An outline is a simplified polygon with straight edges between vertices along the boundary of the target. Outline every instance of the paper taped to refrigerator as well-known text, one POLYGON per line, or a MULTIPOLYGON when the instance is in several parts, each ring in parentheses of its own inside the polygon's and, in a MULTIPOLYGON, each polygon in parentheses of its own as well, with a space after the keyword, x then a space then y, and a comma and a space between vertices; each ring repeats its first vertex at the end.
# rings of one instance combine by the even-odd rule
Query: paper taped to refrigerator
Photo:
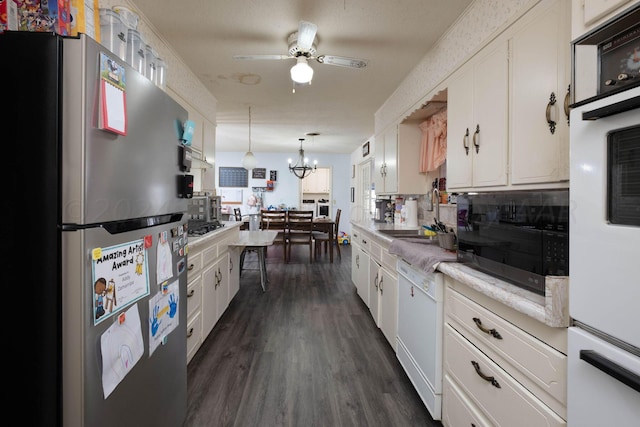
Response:
POLYGON ((175 329, 179 324, 179 281, 177 280, 168 285, 163 285, 160 291, 149 299, 149 358, 159 345, 163 343, 165 337, 175 329))
POLYGON ((92 260, 93 287, 94 297, 93 302, 94 324, 98 324, 132 303, 149 294, 148 253, 143 239, 133 241, 105 248, 94 248, 92 252, 92 260))
POLYGON ((102 363, 103 367, 102 377, 104 397, 107 398, 141 358, 144 352, 144 348, 139 311, 136 303, 122 316, 122 322, 116 322, 105 331, 101 338, 102 363))

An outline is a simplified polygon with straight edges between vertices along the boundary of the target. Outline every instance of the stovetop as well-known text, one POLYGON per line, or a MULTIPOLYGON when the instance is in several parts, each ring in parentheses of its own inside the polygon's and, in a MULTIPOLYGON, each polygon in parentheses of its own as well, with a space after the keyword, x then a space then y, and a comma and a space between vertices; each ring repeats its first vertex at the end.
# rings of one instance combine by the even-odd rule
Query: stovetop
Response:
POLYGON ((201 236, 224 226, 225 225, 218 221, 208 222, 204 220, 188 220, 188 227, 187 236, 201 236))

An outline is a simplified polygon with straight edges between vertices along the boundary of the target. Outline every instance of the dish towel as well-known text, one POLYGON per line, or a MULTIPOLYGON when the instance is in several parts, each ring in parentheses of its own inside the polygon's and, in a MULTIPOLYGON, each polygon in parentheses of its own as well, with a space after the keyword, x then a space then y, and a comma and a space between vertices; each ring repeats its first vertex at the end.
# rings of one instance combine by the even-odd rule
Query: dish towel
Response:
POLYGON ((440 262, 453 262, 457 261, 457 255, 455 251, 448 251, 441 248, 437 242, 416 238, 405 238, 401 239, 396 239, 392 240, 389 250, 390 254, 398 255, 416 268, 428 273, 434 272, 440 262))

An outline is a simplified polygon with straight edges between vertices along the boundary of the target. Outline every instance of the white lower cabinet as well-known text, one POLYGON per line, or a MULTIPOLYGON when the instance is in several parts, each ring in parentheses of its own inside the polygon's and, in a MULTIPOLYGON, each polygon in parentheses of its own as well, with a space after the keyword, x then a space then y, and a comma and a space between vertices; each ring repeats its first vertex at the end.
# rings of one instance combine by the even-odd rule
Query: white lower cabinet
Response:
MULTIPOLYGON (((201 323, 200 316, 201 312, 202 292, 202 275, 198 272, 198 273, 193 280, 188 282, 187 293, 187 362, 189 362, 202 342, 201 323)), ((190 271, 187 276, 192 277, 190 271)))
POLYGON ((370 306, 369 287, 369 267, 370 259, 368 251, 369 245, 369 236, 360 229, 354 227, 352 234, 353 234, 352 243, 352 281, 356 287, 357 292, 360 297, 368 307, 370 306))
POLYGON ((443 382, 442 417, 441 422, 447 426, 464 426, 489 427, 492 425, 477 407, 468 399, 463 391, 458 387, 453 379, 445 374, 443 382))
POLYGON ((379 320, 378 325, 389 343, 396 352, 397 348, 397 321, 398 281, 397 276, 382 266, 379 270, 379 281, 378 286, 380 294, 379 297, 379 320))
POLYGON ((352 279, 358 294, 369 309, 374 322, 378 326, 393 349, 397 351, 397 302, 398 286, 397 273, 395 268, 396 256, 388 253, 389 242, 377 241, 373 234, 367 232, 356 226, 352 226, 352 279))
POLYGON ((371 256, 369 263, 369 309, 374 320, 383 333, 390 345, 397 351, 397 342, 396 338, 397 328, 397 302, 398 286, 397 275, 390 272, 371 256))
POLYGON ((187 327, 187 363, 189 363, 198 350, 202 343, 202 330, 201 313, 199 310, 192 318, 188 318, 187 327))
POLYGON ((238 226, 218 231, 216 235, 189 247, 188 255, 187 292, 187 363, 191 360, 199 348, 220 318, 239 289, 239 276, 237 270, 237 251, 229 250, 228 243, 238 240, 238 226))
POLYGON ((209 334, 217 322, 221 315, 225 300, 227 299, 224 294, 225 290, 228 291, 228 274, 227 270, 228 256, 226 253, 214 263, 203 271, 203 289, 202 293, 203 297, 203 306, 207 308, 204 310, 202 319, 203 329, 203 333, 205 337, 209 334))
POLYGON ((381 265, 374 259, 370 259, 369 264, 369 310, 377 326, 380 327, 380 320, 379 316, 380 312, 380 286, 379 288, 381 277, 381 265))
POLYGON ((516 426, 566 426, 566 328, 551 328, 537 321, 476 293, 453 279, 445 276, 444 377, 442 421, 446 427, 455 427, 470 422, 476 425, 516 426))

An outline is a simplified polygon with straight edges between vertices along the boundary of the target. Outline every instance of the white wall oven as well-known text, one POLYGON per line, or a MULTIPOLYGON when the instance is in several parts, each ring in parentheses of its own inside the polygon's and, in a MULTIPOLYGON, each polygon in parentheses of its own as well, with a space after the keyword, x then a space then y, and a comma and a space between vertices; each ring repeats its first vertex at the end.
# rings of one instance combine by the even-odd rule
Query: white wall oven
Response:
POLYGON ((637 426, 640 419, 640 268, 640 143, 640 6, 635 6, 608 23, 572 43, 574 59, 574 79, 577 97, 570 115, 570 194, 569 261, 571 266, 569 308, 572 323, 568 335, 568 393, 567 420, 569 426, 637 426))

